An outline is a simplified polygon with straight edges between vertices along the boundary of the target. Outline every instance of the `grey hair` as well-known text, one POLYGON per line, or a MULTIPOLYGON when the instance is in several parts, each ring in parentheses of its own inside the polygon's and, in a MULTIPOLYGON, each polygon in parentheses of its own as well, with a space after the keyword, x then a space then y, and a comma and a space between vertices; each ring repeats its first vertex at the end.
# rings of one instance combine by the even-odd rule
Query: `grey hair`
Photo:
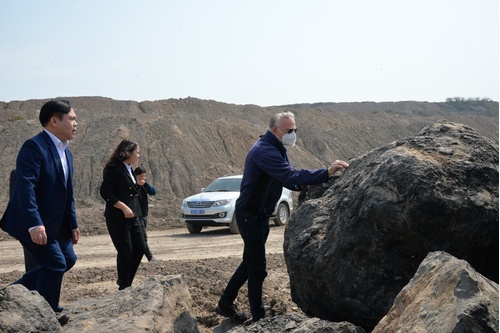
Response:
POLYGON ((295 119, 295 117, 293 113, 289 111, 285 111, 287 112, 283 112, 275 114, 273 117, 271 117, 269 124, 269 129, 271 129, 276 126, 277 127, 281 127, 281 123, 282 119, 295 119))

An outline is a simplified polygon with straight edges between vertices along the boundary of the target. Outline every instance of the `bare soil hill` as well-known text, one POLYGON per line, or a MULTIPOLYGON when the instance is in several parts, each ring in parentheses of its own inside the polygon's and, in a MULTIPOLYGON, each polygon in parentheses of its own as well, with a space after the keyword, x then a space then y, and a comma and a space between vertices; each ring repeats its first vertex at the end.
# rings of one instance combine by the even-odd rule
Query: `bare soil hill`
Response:
MULTIPOLYGON (((106 233, 103 215, 104 205, 99 193, 103 164, 121 139, 128 138, 139 143, 141 148, 141 163, 148 171, 148 180, 157 190, 158 194, 150 199, 151 207, 148 229, 157 230, 181 226, 178 221, 180 204, 183 198, 198 192, 215 178, 227 174, 241 173, 246 153, 257 138, 266 131, 271 115, 279 111, 289 110, 295 113, 298 127, 298 144, 290 150, 289 155, 293 165, 298 168, 321 168, 338 158, 346 160, 359 156, 375 148, 404 137, 414 135, 425 126, 442 119, 469 125, 480 133, 498 142, 498 102, 477 100, 436 103, 406 101, 402 102, 322 103, 264 107, 253 105, 237 105, 208 100, 192 98, 137 102, 133 101, 121 101, 98 97, 69 97, 70 101, 77 113, 78 131, 76 138, 70 145, 74 156, 75 172, 75 190, 80 227, 84 236, 106 233)), ((41 130, 38 120, 38 111, 47 100, 29 100, 25 101, 0 102, 0 139, 3 144, 3 157, 0 161, 0 167, 7 172, 15 168, 15 160, 19 149, 23 142, 41 130)), ((0 214, 4 212, 8 199, 8 191, 1 191, 0 196, 0 214)), ((1 240, 6 234, 0 233, 1 240)))

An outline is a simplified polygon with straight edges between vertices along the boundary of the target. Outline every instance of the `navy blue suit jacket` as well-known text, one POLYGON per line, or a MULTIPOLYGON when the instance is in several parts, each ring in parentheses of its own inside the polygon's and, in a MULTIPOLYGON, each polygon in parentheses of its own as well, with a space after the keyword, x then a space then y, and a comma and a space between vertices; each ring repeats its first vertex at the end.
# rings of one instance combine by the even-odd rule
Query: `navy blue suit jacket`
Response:
POLYGON ((73 184, 73 162, 72 155, 69 149, 65 151, 68 164, 68 179, 66 183, 60 158, 57 149, 49 135, 44 131, 25 142, 19 152, 16 163, 16 180, 14 189, 5 212, 0 223, 2 229, 15 238, 21 241, 32 241, 27 229, 44 224, 48 238, 55 238, 63 236, 71 237, 71 230, 78 228, 74 201, 73 184))

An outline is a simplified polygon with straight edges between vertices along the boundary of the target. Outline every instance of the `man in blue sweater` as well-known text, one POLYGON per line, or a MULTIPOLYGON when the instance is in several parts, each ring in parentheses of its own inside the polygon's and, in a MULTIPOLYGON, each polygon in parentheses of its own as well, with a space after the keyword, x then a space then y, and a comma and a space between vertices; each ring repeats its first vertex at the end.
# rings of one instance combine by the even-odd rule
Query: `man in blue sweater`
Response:
POLYGON ((250 148, 245 161, 244 172, 239 197, 236 202, 235 216, 244 245, 243 260, 231 278, 216 307, 216 312, 231 319, 235 322, 241 323, 247 320, 245 313, 238 312, 234 303, 240 288, 248 279, 248 294, 253 323, 265 317, 265 311, 262 296, 263 281, 267 275, 266 266, 265 245, 269 232, 269 219, 281 195, 283 186, 291 190, 300 190, 303 185, 309 185, 327 182, 329 177, 338 171, 350 167, 345 161, 337 160, 328 167, 316 170, 296 169, 291 166, 288 160, 286 147, 290 147, 295 144, 297 131, 294 114, 290 112, 283 112, 275 115, 271 118, 268 131, 250 148))

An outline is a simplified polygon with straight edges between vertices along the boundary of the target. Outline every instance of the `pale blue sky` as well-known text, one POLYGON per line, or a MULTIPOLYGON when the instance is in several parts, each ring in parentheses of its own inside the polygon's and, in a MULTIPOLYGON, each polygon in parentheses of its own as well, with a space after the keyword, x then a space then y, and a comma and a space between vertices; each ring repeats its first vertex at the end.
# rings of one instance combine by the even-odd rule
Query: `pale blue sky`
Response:
POLYGON ((115 99, 140 101, 192 97, 237 104, 254 104, 262 106, 322 102, 403 101, 407 100, 439 102, 451 97, 499 99, 499 0, 254 0, 177 0, 108 1, 104 0, 0 0, 0 101, 24 100, 62 96, 103 96, 115 99))

